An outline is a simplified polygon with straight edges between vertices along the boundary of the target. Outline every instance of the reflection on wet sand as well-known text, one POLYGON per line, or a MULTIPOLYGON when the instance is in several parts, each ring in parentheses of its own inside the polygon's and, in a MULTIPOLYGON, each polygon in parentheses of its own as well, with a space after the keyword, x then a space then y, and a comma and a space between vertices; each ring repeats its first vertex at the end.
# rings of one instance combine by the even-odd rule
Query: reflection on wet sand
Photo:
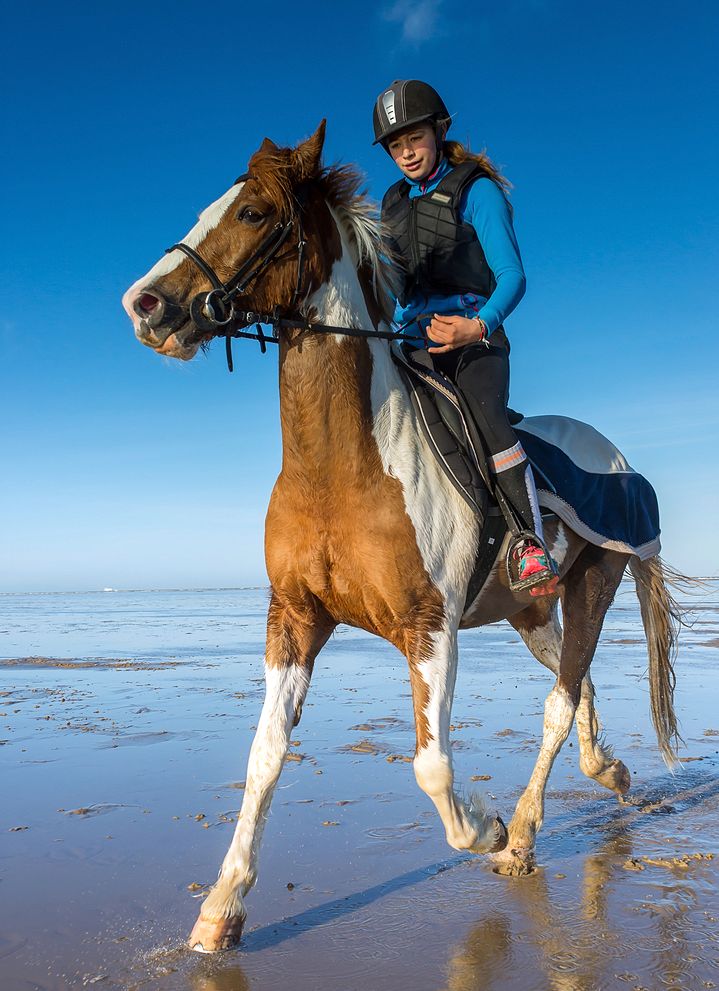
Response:
MULTIPOLYGON (((626 821, 609 823, 600 849, 584 858, 578 899, 562 895, 563 874, 550 875, 544 868, 526 879, 507 879, 507 897, 498 915, 496 905, 489 905, 482 918, 450 952, 444 991, 503 991, 547 988, 553 991, 598 991, 625 983, 635 991, 653 991, 658 987, 683 988, 699 986, 714 989, 719 981, 719 950, 715 920, 701 909, 716 889, 716 868, 712 860, 695 859, 696 870, 688 870, 686 865, 644 876, 639 890, 628 891, 626 866, 633 861, 633 835, 638 819, 630 816, 626 821)), ((701 784, 697 802, 702 802, 709 790, 716 795, 718 781, 701 784)), ((691 801, 691 789, 681 792, 685 802, 691 801)))
MULTIPOLYGON (((654 793, 605 817, 603 830, 599 830, 592 814, 567 816, 566 830, 600 845, 581 860, 581 877, 576 877, 577 860, 572 861, 573 876, 543 867, 528 878, 503 878, 488 892, 481 916, 448 952, 444 981, 432 986, 447 991, 591 991, 624 986, 640 991, 668 988, 715 987, 719 980, 716 919, 706 911, 716 887, 716 861, 703 857, 688 862, 637 855, 657 825, 656 809, 663 807, 654 793)), ((447 871, 450 880, 465 868, 474 873, 477 886, 487 883, 485 869, 462 854, 442 862, 409 872, 345 898, 332 900, 246 935, 241 952, 249 969, 253 957, 316 930, 326 930, 328 942, 338 944, 338 928, 346 917, 350 925, 368 906, 384 904, 404 890, 414 888, 415 904, 427 896, 427 883, 447 871)), ((199 960, 188 977, 192 991, 244 991, 252 982, 236 956, 231 965, 219 960, 199 960)), ((719 779, 698 774, 681 782, 667 778, 667 785, 660 791, 685 812, 712 802, 719 790, 719 779)))
POLYGON ((191 991, 250 991, 251 984, 239 965, 231 965, 211 974, 197 972, 189 975, 189 982, 191 991))

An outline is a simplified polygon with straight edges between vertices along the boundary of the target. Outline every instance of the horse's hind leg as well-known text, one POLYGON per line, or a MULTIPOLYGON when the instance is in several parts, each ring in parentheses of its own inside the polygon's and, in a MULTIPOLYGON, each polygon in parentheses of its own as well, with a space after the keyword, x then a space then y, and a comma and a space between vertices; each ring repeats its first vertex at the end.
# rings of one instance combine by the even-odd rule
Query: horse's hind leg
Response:
POLYGON ((260 843, 272 796, 286 757, 292 728, 299 722, 302 707, 309 684, 315 657, 330 636, 335 624, 311 597, 289 603, 273 593, 268 615, 265 669, 266 691, 264 704, 250 752, 243 801, 233 838, 222 865, 218 879, 204 903, 189 940, 190 948, 206 952, 228 948, 239 940, 246 915, 243 898, 255 883, 260 843))
MULTIPOLYGON (((580 768, 585 775, 621 797, 630 787, 630 774, 625 765, 613 756, 612 749, 600 739, 601 726, 594 704, 594 687, 588 670, 582 681, 581 696, 575 714, 580 754, 580 768)), ((556 675, 559 671, 562 643, 562 630, 559 621, 557 600, 542 598, 508 620, 520 634, 525 643, 536 659, 556 675)))
POLYGON ((415 775, 418 785, 432 799, 445 827, 447 841, 452 848, 479 853, 488 853, 502 849, 506 842, 506 828, 500 818, 485 811, 476 799, 466 802, 455 793, 449 729, 457 666, 457 647, 456 630, 447 628, 424 634, 410 633, 407 638, 406 651, 409 663, 416 731, 415 775))
POLYGON ((557 681, 545 704, 543 739, 537 761, 528 785, 518 803, 510 825, 507 849, 497 856, 498 869, 503 873, 520 874, 529 872, 533 869, 535 837, 543 822, 545 788, 554 761, 570 731, 577 706, 580 701, 582 681, 589 668, 600 634, 605 614, 612 601, 626 564, 627 556, 588 545, 580 554, 561 583, 564 630, 557 681))
POLYGON ((630 771, 622 761, 614 757, 612 748, 601 739, 600 733, 601 727, 594 704, 594 687, 588 671, 582 682, 580 702, 576 711, 576 722, 580 748, 580 768, 585 775, 616 794, 619 799, 629 790, 631 783, 630 771))

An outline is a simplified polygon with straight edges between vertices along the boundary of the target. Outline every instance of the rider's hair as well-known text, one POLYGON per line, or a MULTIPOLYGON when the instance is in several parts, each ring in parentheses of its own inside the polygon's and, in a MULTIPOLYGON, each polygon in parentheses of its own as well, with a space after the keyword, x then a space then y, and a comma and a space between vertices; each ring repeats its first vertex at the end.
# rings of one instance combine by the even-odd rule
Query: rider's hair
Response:
POLYGON ((442 149, 451 166, 456 166, 469 161, 477 162, 481 167, 487 178, 493 180, 507 198, 512 184, 493 163, 485 152, 472 152, 468 146, 453 140, 445 140, 442 144, 442 149))

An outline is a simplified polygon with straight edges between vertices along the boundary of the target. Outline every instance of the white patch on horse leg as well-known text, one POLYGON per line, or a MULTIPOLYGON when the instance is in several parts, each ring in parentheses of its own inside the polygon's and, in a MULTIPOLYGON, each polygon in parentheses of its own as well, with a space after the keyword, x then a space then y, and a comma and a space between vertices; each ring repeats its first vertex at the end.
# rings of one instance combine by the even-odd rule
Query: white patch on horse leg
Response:
POLYGON ((256 881, 259 847, 273 792, 283 766, 297 709, 302 706, 309 684, 309 671, 303 666, 291 664, 284 666, 265 666, 266 696, 257 729, 250 752, 245 790, 239 817, 231 844, 225 857, 218 880, 201 908, 203 918, 216 919, 245 914, 242 898, 256 881))
POLYGON ((429 699, 426 715, 432 739, 417 752, 414 765, 418 784, 432 799, 443 821, 449 844, 456 848, 485 852, 496 846, 501 834, 496 818, 487 815, 475 805, 468 805, 454 794, 449 728, 457 661, 456 631, 463 611, 467 586, 475 558, 478 534, 476 517, 442 472, 417 426, 415 415, 403 382, 386 345, 379 341, 369 341, 373 362, 371 396, 374 423, 373 430, 385 473, 400 480, 406 510, 414 528, 417 546, 430 579, 441 594, 445 607, 445 628, 431 635, 434 650, 417 665, 417 674, 427 685, 429 699))
MULTIPOLYGON (((218 226, 225 214, 240 194, 244 186, 243 182, 233 186, 201 213, 197 223, 181 240, 191 248, 198 249, 211 230, 218 226)), ((148 272, 134 283, 123 295, 122 305, 137 329, 140 323, 140 318, 134 311, 133 302, 144 289, 149 287, 178 267, 186 257, 181 251, 175 250, 163 256, 148 272)))
POLYGON ((418 785, 433 801, 445 827, 447 842, 455 849, 483 853, 495 848, 503 832, 495 816, 487 812, 479 797, 473 796, 467 804, 454 793, 452 760, 449 738, 449 729, 457 666, 457 650, 456 633, 445 630, 431 635, 433 649, 428 657, 416 665, 416 673, 424 682, 427 688, 428 701, 424 711, 430 738, 417 752, 414 762, 414 770, 418 785))
POLYGON ((536 832, 541 828, 544 812, 544 792, 555 758, 570 732, 575 713, 575 707, 566 691, 556 685, 549 694, 545 704, 544 715, 543 738, 538 757, 528 785, 518 803, 509 828, 510 837, 508 847, 529 850, 533 849, 536 832))
POLYGON ((585 775, 605 787, 613 791, 621 797, 631 786, 631 776, 629 770, 621 761, 614 757, 613 748, 600 738, 601 724, 594 705, 594 687, 588 673, 583 680, 581 698, 576 714, 576 723, 580 749, 580 768, 585 775))
MULTIPOLYGON (((594 688, 588 672, 583 679, 580 701, 575 715, 580 754, 580 768, 585 775, 616 791, 625 791, 629 785, 628 772, 613 756, 612 748, 600 741, 599 736, 601 725, 594 703, 594 688), (610 768, 612 773, 605 775, 610 768)), ((519 629, 520 635, 535 658, 556 675, 558 675, 562 640, 562 631, 558 616, 558 610, 555 605, 550 621, 543 626, 519 629)))
POLYGON ((549 550, 552 557, 559 568, 564 561, 569 545, 567 534, 562 522, 558 521, 555 535, 549 550))
POLYGON ((582 686, 581 702, 577 709, 576 718, 576 725, 580 748, 580 768, 587 776, 592 777, 601 772, 609 762, 606 757, 598 739, 600 728, 599 721, 593 706, 594 691, 591 679, 588 674, 583 681, 582 686))
POLYGON ((536 659, 556 675, 558 676, 562 642, 562 629, 559 620, 558 609, 555 603, 549 622, 541 626, 529 627, 522 627, 517 630, 530 651, 536 659))

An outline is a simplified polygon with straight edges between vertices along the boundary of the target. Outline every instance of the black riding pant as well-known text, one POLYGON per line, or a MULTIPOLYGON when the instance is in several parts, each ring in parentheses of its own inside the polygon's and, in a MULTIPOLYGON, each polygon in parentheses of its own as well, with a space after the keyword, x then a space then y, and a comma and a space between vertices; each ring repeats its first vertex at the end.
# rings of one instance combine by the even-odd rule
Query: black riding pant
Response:
POLYGON ((501 326, 489 336, 487 343, 472 344, 441 354, 432 355, 434 367, 449 377, 458 387, 464 396, 491 457, 512 447, 517 444, 517 437, 508 419, 507 408, 509 393, 509 343, 501 326))

